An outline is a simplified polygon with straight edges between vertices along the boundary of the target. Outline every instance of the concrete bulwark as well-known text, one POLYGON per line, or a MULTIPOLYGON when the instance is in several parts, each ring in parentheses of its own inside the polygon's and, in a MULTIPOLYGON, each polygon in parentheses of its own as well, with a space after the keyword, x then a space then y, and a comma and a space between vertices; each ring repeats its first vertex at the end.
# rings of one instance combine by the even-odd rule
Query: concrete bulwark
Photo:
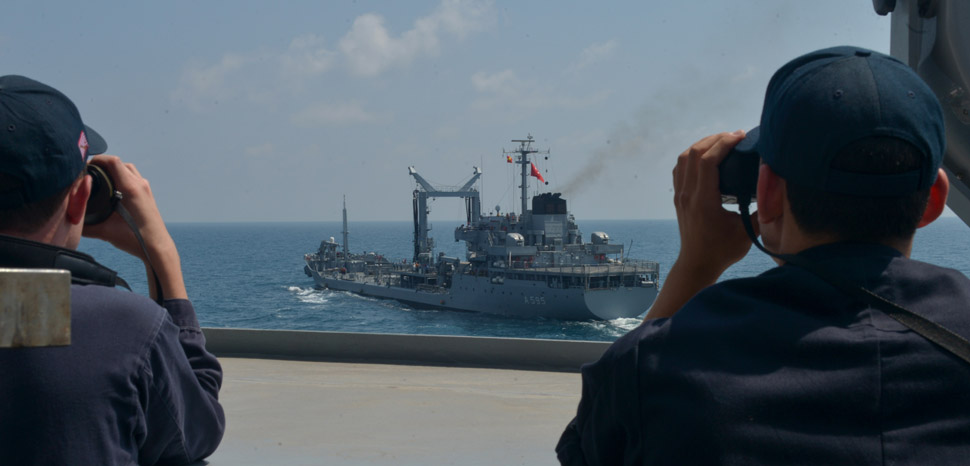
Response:
POLYGON ((610 343, 606 342, 429 335, 353 333, 309 331, 205 328, 208 350, 219 356, 234 356, 283 359, 453 366, 576 372, 583 364, 597 360, 610 343))

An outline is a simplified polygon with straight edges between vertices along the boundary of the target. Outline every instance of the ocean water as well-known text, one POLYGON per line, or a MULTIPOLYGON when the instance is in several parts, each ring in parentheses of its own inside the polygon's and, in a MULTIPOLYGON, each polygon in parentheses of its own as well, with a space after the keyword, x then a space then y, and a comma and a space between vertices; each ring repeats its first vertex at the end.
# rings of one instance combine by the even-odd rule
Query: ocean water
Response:
MULTIPOLYGON (((640 323, 640 319, 620 319, 602 322, 571 322, 540 318, 526 319, 463 312, 415 309, 394 301, 362 297, 343 292, 315 289, 312 279, 303 274, 303 254, 316 250, 321 240, 334 236, 340 242, 341 222, 306 223, 175 223, 168 226, 180 252, 187 289, 203 326, 240 328, 485 336, 612 341, 640 323)), ((659 261, 662 278, 675 259, 680 245, 676 220, 614 220, 578 222, 585 239, 594 231, 608 232, 611 242, 624 244, 629 257, 659 261)), ((943 218, 916 233, 913 258, 949 267, 970 275, 970 230, 959 218, 943 218)), ((353 252, 376 251, 393 260, 410 257, 413 228, 411 222, 350 222, 350 247, 353 252)), ((102 242, 84 238, 79 249, 90 254, 125 278, 137 293, 147 294, 147 284, 142 263, 102 242)), ((745 258, 726 271, 722 279, 756 275, 775 265, 767 256, 753 249, 745 258)), ((458 223, 436 220, 434 233, 437 249, 449 256, 464 257, 464 243, 454 242, 452 230, 458 223)))

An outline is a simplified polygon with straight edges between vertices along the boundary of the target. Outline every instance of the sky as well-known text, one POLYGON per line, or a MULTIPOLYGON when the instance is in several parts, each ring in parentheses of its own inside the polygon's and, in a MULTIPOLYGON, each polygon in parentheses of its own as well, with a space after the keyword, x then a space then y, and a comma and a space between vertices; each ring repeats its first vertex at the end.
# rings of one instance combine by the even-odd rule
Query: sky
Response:
MULTIPOLYGON (((5 0, 0 23, 0 74, 21 74, 56 87, 74 100, 85 122, 108 140, 109 152, 135 164, 150 183, 167 222, 307 221, 340 220, 343 195, 352 221, 411 220, 413 180, 407 173, 410 165, 436 186, 460 186, 480 167, 483 211, 518 211, 517 180, 502 151, 516 147, 510 140, 534 136, 535 148, 550 151, 535 162, 548 184, 541 189, 563 193, 577 219, 673 219, 671 171, 677 155, 706 134, 756 127, 767 82, 778 67, 798 55, 832 45, 856 45, 889 53, 890 18, 876 15, 869 0, 717 0, 580 2, 576 1, 254 1, 78 2, 5 0)), ((463 202, 441 197, 431 204, 431 219, 464 221, 463 202)), ((540 187, 532 178, 530 193, 540 187)))

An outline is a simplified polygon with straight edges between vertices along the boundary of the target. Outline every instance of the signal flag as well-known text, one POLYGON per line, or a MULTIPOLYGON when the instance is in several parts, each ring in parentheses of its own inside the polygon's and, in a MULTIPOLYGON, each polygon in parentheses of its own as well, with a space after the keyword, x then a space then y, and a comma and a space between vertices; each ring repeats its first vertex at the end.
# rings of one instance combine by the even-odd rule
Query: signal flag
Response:
POLYGON ((533 176, 537 178, 540 182, 545 182, 545 181, 541 174, 534 164, 530 163, 531 167, 531 176, 533 176))

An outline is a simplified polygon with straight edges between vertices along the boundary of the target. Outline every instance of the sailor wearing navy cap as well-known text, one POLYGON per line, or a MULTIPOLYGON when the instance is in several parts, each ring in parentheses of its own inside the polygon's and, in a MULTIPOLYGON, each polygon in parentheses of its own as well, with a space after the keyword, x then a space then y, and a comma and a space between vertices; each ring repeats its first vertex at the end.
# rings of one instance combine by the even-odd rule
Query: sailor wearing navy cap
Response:
POLYGON ((561 464, 962 464, 970 457, 970 357, 965 338, 970 335, 970 281, 958 272, 909 259, 915 230, 935 220, 943 211, 950 184, 940 167, 945 147, 943 115, 937 97, 908 66, 889 56, 852 46, 819 50, 792 60, 777 71, 768 85, 760 125, 754 131, 716 134, 702 139, 680 155, 673 173, 681 251, 644 323, 612 345, 598 362, 583 367, 583 395, 575 418, 567 427, 556 449, 561 464), (737 144, 737 152, 757 152, 762 160, 757 185, 757 210, 749 236, 740 215, 721 207, 718 166, 737 144), (757 232, 780 266, 755 277, 716 282, 723 271, 746 255, 757 232))
POLYGON ((71 272, 71 342, 69 346, 0 349, 0 464, 21 465, 96 464, 100 465, 183 464, 203 459, 215 450, 222 437, 226 419, 217 398, 223 374, 218 360, 207 351, 193 306, 187 298, 177 249, 163 222, 148 183, 133 165, 124 163, 117 157, 100 155, 108 148, 102 136, 84 124, 76 107, 61 91, 23 76, 1 76, 0 81, 0 267, 66 269, 71 272), (142 260, 150 271, 151 299, 114 287, 125 284, 116 273, 75 250, 82 235, 102 239, 142 260), (102 192, 107 206, 92 220, 89 201, 93 191, 102 192), (89 172, 103 174, 98 183, 112 181, 112 188, 98 190, 89 172), (126 219, 138 228, 130 231, 126 219), (86 168, 89 161, 98 168, 86 168))

